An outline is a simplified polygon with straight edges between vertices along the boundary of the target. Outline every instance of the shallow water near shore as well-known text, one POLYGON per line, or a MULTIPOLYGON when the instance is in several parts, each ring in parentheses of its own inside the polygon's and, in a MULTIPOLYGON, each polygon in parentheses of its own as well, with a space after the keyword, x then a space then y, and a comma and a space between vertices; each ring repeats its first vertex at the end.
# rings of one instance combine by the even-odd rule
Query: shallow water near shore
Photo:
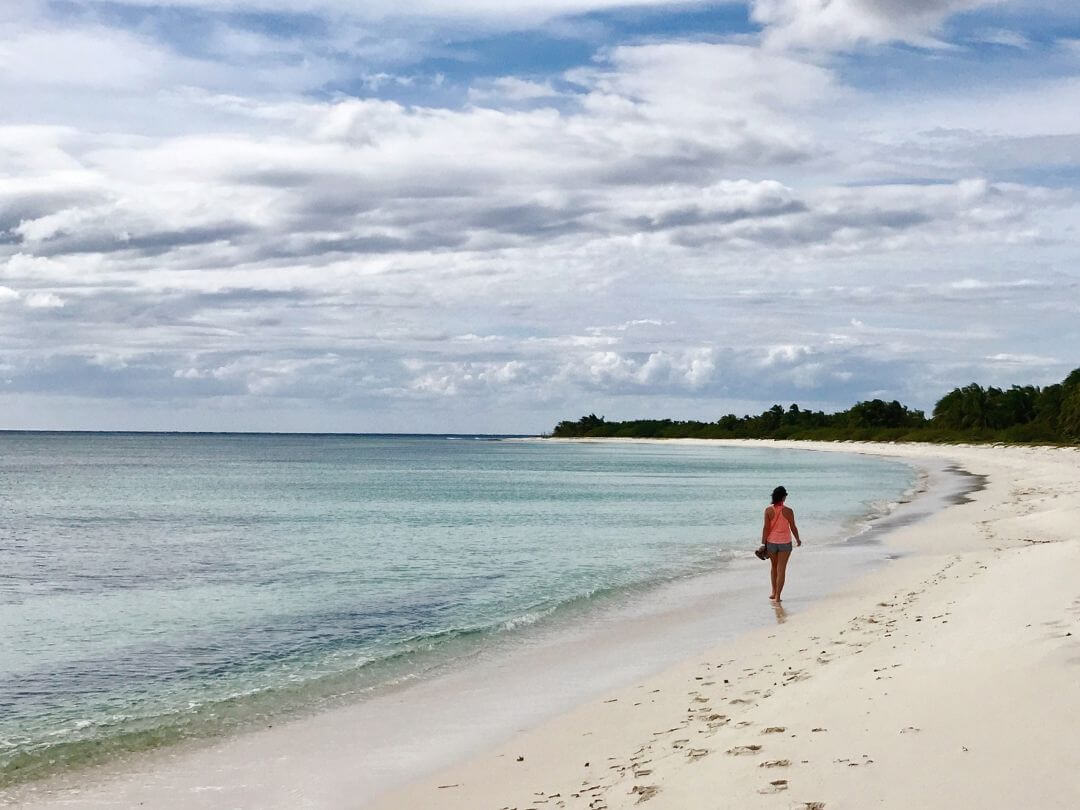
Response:
POLYGON ((629 678, 762 619, 754 597, 764 579, 763 565, 750 557, 767 493, 778 482, 788 487, 808 544, 788 606, 884 558, 864 531, 914 489, 917 477, 911 466, 879 459, 729 447, 680 447, 477 441, 443 437, 335 437, 12 434, 0 436, 0 497, 11 508, 0 532, 7 568, 0 581, 0 785, 121 754, 228 733, 367 697, 373 790, 402 776, 402 762, 379 769, 379 752, 402 725, 394 685, 409 684, 443 698, 473 682, 504 683, 515 673, 534 672, 547 683, 525 713, 490 712, 488 731, 555 711, 617 679, 629 678), (609 642, 631 646, 605 658, 618 666, 597 665, 609 642))

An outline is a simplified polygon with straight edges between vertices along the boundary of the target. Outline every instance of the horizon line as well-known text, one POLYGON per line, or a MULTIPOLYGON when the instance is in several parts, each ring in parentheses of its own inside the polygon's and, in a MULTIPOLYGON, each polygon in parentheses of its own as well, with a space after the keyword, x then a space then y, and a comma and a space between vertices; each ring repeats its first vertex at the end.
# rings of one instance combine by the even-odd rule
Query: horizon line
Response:
POLYGON ((318 431, 212 430, 150 430, 128 429, 56 429, 42 428, 38 429, 0 428, 0 435, 23 434, 88 434, 121 435, 203 435, 214 436, 231 435, 254 436, 310 436, 397 437, 456 437, 521 438, 542 437, 542 433, 508 433, 452 432, 441 433, 425 432, 412 433, 402 432, 352 432, 318 431))

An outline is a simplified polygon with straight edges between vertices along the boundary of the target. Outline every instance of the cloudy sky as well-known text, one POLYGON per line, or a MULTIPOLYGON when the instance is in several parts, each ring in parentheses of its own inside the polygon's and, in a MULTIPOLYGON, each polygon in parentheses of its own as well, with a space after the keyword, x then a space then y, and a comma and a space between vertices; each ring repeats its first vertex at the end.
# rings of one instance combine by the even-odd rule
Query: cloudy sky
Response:
POLYGON ((1053 0, 755 0, 720 4, 644 0, 115 0, 3 0, 0 11, 0 428, 533 432, 592 410, 610 417, 716 418, 789 402, 830 409, 880 395, 926 408, 955 384, 1054 383, 1080 361, 1080 6, 1053 0))

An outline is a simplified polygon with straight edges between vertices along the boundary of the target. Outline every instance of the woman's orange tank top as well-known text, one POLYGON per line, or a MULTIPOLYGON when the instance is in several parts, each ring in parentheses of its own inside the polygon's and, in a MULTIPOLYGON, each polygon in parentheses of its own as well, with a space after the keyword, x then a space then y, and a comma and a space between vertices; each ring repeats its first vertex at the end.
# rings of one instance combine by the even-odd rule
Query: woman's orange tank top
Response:
POLYGON ((784 515, 782 505, 773 505, 774 515, 773 513, 772 522, 767 537, 768 542, 779 543, 788 543, 792 542, 792 536, 789 522, 784 515))

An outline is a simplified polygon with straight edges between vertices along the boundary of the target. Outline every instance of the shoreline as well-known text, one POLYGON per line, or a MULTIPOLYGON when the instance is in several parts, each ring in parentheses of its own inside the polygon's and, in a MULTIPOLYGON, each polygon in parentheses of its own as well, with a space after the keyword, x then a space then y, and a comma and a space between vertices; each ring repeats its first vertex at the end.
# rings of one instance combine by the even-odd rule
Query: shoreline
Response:
MULTIPOLYGON (((1071 719, 1080 708, 1080 590, 1070 573, 1080 561, 1080 543, 1073 529, 1080 517, 1080 451, 1070 449, 759 441, 732 444, 950 460, 978 481, 966 498, 912 525, 900 525, 886 536, 901 558, 859 579, 774 628, 756 630, 564 715, 373 803, 375 810, 557 807, 614 810, 648 801, 650 808, 855 808, 876 807, 993 808, 1080 806, 1079 745, 1071 719)), ((717 444, 716 440, 652 440, 717 444)))
MULTIPOLYGON (((508 737, 514 728, 527 727, 563 713, 617 683, 652 674, 699 650, 703 638, 732 638, 765 621, 776 622, 772 615, 755 617, 730 604, 723 606, 722 627, 715 606, 709 614, 711 593, 730 593, 738 605, 749 606, 752 600, 740 595, 746 581, 745 570, 754 570, 752 590, 757 590, 760 561, 739 561, 734 571, 730 568, 650 587, 648 596, 627 592, 621 605, 591 608, 586 623, 593 622, 592 635, 574 632, 575 637, 548 643, 535 655, 508 654, 501 671, 493 664, 461 674, 439 688, 420 684, 420 700, 431 704, 448 702, 469 689, 468 674, 500 679, 518 693, 530 684, 506 679, 507 667, 546 670, 552 677, 588 681, 589 690, 567 691, 514 721, 514 726, 487 725, 488 739, 508 737), (569 652, 596 668, 605 657, 621 662, 603 677, 552 663, 569 652), (664 604, 660 610, 638 608, 657 600, 664 604), (621 644, 611 644, 607 636, 625 637, 621 644), (674 636, 666 642, 656 637, 658 633, 674 636)), ((200 791, 199 802, 171 800, 171 806, 221 806, 230 791, 221 784, 231 779, 213 762, 216 755, 225 760, 276 757, 288 760, 293 741, 286 735, 293 731, 310 747, 325 748, 318 740, 328 735, 365 754, 372 753, 348 738, 348 723, 393 736, 397 698, 407 698, 415 683, 382 696, 374 713, 360 709, 367 701, 349 707, 341 705, 306 717, 274 722, 274 732, 258 733, 243 745, 231 743, 251 731, 225 738, 193 741, 158 750, 121 757, 107 763, 12 787, 6 803, 0 790, 0 804, 14 803, 18 806, 131 806, 148 798, 145 782, 172 781, 174 788, 200 791), (183 767, 183 761, 200 763, 199 767, 183 767), (196 780, 191 773, 199 771, 204 778, 196 780), (173 778, 156 775, 167 770, 173 778)), ((852 549, 842 542, 808 566, 820 588, 830 590, 884 562, 880 548, 852 549), (836 570, 814 575, 811 570, 830 567, 840 563, 836 570)), ((861 544, 886 529, 895 509, 862 522, 862 529, 849 539, 861 544)), ((456 760, 456 755, 435 764, 418 762, 410 779, 456 760)), ((479 744, 460 741, 468 750, 483 750, 484 735, 479 744)), ((357 800, 315 806, 360 806, 357 800)), ((905 500, 921 501, 916 489, 908 490, 905 500)), ((246 768, 239 763, 226 769, 242 775, 246 768)), ((531 692, 551 691, 550 686, 536 683, 531 692)), ((795 594, 792 603, 797 611, 804 600, 795 594)), ((442 731, 451 737, 455 731, 444 724, 442 731)), ((484 711, 484 703, 474 703, 472 708, 484 711)), ((267 806, 264 792, 258 806, 267 806)), ((408 783, 409 779, 397 779, 396 784, 408 783)), ((368 764, 378 769, 378 760, 368 764)))

